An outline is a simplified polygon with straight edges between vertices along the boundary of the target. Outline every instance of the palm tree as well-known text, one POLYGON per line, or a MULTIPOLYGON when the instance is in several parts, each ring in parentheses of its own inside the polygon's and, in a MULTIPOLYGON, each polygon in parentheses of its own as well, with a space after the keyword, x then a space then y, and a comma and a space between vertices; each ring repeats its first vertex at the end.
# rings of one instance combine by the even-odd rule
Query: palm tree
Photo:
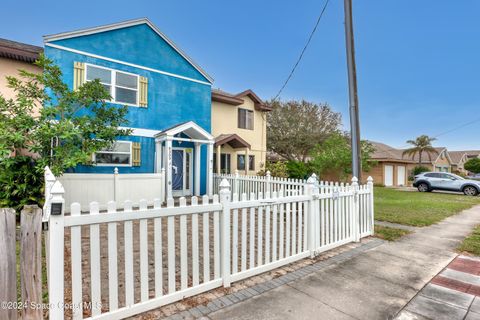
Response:
POLYGON ((407 149, 403 151, 402 155, 407 155, 412 157, 412 160, 418 152, 419 158, 419 166, 422 162, 422 156, 425 151, 429 157, 431 162, 431 153, 438 154, 437 150, 432 146, 432 142, 436 140, 436 138, 430 137, 426 135, 422 135, 413 140, 408 140, 407 143, 412 145, 412 147, 407 149))

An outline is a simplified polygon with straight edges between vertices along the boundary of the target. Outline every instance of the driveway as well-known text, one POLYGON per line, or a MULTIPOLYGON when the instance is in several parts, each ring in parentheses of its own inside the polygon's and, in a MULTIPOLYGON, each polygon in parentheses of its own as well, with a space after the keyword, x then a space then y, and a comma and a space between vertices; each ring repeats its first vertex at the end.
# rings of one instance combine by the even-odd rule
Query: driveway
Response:
MULTIPOLYGON (((207 315, 211 319, 382 319, 393 319, 402 309, 433 277, 439 273, 456 257, 455 248, 471 231, 475 225, 480 223, 480 205, 446 219, 439 223, 422 229, 405 237, 399 241, 391 243, 383 243, 349 259, 335 263, 287 283, 240 302, 235 303, 207 315)), ((419 317, 416 319, 429 319, 419 317)))

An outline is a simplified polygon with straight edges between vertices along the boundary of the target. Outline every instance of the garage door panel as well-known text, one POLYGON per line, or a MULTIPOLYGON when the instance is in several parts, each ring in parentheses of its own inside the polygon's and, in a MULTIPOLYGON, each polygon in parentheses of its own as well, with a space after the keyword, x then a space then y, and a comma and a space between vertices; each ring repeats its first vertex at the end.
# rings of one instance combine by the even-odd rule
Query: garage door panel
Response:
POLYGON ((406 170, 405 166, 397 166, 397 185, 400 186, 405 186, 406 182, 405 180, 406 170))
POLYGON ((393 166, 389 165, 385 165, 384 168, 384 185, 387 186, 393 186, 393 175, 394 171, 393 170, 393 166))

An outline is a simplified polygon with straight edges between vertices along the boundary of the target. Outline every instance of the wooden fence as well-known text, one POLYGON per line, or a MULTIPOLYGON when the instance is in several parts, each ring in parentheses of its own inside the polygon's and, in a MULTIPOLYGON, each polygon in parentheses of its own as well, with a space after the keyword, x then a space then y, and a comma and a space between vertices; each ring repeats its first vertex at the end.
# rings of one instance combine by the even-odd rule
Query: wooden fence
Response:
POLYGON ((75 319, 123 319, 221 286, 229 287, 231 283, 262 273, 306 257, 312 257, 321 252, 361 238, 373 233, 373 182, 370 177, 367 185, 359 186, 355 177, 350 185, 332 185, 321 189, 313 177, 299 190, 290 190, 287 196, 283 187, 278 191, 253 192, 249 195, 233 193, 226 178, 219 183, 219 196, 192 197, 190 206, 183 197, 176 206, 171 198, 163 208, 160 199, 155 199, 153 208, 148 208, 146 200, 140 200, 138 209, 133 210, 131 200, 121 204, 111 201, 107 204, 108 212, 100 214, 98 202, 91 203, 88 213, 80 214, 80 204, 74 203, 70 207, 71 215, 65 215, 64 189, 57 180, 50 190, 49 243, 49 304, 55 306, 68 303, 70 309, 54 308, 50 310, 50 319, 63 319, 67 314, 75 319))
POLYGON ((25 206, 20 215, 20 230, 17 229, 16 218, 16 212, 12 209, 0 209, 0 282, 3 287, 0 291, 0 300, 2 304, 0 308, 0 319, 15 320, 20 313, 22 319, 43 319, 43 313, 46 308, 42 300, 42 210, 36 206, 25 206), (17 282, 20 283, 19 291, 17 287, 17 282), (19 272, 17 275, 17 269, 19 265, 19 272), (16 234, 19 230, 21 234, 16 234))

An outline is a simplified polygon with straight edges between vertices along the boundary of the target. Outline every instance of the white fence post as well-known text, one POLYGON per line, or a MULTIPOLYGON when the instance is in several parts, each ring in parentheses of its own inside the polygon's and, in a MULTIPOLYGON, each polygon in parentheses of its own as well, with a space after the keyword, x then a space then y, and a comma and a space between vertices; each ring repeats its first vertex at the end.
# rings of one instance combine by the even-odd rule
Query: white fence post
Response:
POLYGON ((119 172, 117 167, 115 167, 114 170, 114 197, 113 201, 117 202, 118 200, 119 182, 119 172))
POLYGON ((161 171, 161 194, 160 199, 162 203, 166 202, 165 189, 165 168, 162 168, 161 171))
POLYGON ((51 195, 51 189, 56 180, 56 178, 48 166, 46 166, 44 170, 44 180, 45 188, 44 192, 45 196, 45 202, 43 214, 42 222, 48 222, 49 216, 49 209, 50 211, 49 203, 51 195))
POLYGON ((234 181, 233 189, 233 193, 236 193, 240 195, 239 188, 239 172, 236 168, 235 172, 234 181))
POLYGON ((354 241, 359 243, 360 239, 360 216, 359 195, 359 186, 357 177, 353 177, 351 181, 352 181, 353 194, 354 200, 354 209, 353 213, 354 221, 354 241))
POLYGON ((313 195, 315 183, 315 177, 311 176, 307 181, 304 187, 305 189, 305 194, 310 197, 308 204, 308 221, 307 219, 308 227, 308 232, 307 236, 308 240, 308 248, 310 252, 310 258, 314 258, 315 252, 315 240, 316 234, 315 236, 316 210, 316 202, 313 195))
POLYGON ((266 173, 266 188, 265 192, 269 192, 269 194, 272 190, 271 189, 271 173, 272 172, 268 171, 266 173))
POLYGON ((63 306, 64 302, 64 219, 65 201, 63 197, 64 193, 64 189, 60 182, 56 181, 51 190, 50 212, 49 223, 49 241, 48 245, 49 255, 48 286, 50 311, 49 312, 49 318, 52 320, 60 320, 64 319, 64 310, 63 306))
POLYGON ((230 276, 231 272, 230 267, 230 225, 230 200, 231 194, 230 185, 227 179, 223 179, 219 185, 220 189, 219 194, 220 198, 220 202, 223 208, 222 210, 221 223, 221 266, 223 282, 224 287, 230 287, 230 276))
POLYGON ((375 234, 374 233, 374 190, 373 179, 370 175, 367 179, 367 184, 369 192, 369 215, 371 226, 371 235, 375 234))

